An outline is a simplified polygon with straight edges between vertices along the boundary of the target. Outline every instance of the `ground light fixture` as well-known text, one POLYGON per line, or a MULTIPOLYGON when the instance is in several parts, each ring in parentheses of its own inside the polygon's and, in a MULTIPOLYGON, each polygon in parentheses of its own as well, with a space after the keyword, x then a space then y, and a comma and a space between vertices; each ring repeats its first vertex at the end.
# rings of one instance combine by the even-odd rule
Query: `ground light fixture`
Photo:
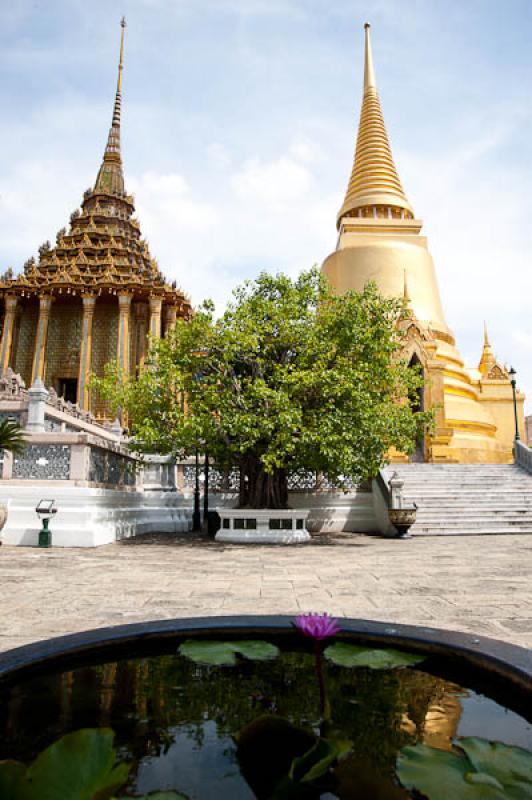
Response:
POLYGON ((515 424, 515 440, 519 442, 520 438, 518 423, 517 401, 516 396, 516 372, 513 367, 510 367, 509 374, 511 378, 511 383, 513 395, 514 416, 515 424))
POLYGON ((49 526, 50 519, 57 513, 57 509, 55 506, 55 500, 51 499, 41 499, 38 504, 35 510, 42 524, 42 528, 39 532, 38 545, 40 547, 50 547, 52 544, 52 535, 49 526))

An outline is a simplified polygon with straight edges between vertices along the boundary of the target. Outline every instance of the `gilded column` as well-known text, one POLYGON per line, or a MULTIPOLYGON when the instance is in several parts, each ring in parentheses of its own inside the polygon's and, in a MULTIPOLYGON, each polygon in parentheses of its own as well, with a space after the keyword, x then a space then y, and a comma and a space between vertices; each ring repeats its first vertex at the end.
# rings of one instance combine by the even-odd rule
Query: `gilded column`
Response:
POLYGON ((156 338, 161 338, 161 320, 162 298, 154 296, 150 298, 149 304, 150 308, 150 313, 149 332, 151 337, 156 338))
POLYGON ((53 297, 49 295, 40 295, 39 315, 35 342, 31 384, 32 386, 37 378, 43 379, 44 375, 46 348, 50 313, 53 297))
POLYGON ((91 367, 92 345, 92 337, 93 321, 96 297, 89 294, 82 297, 83 305, 83 309, 81 331, 81 348, 78 381, 78 403, 81 408, 89 410, 90 404, 90 396, 88 384, 91 367))
POLYGON ((135 363, 136 367, 142 367, 145 361, 148 330, 148 322, 147 307, 144 302, 139 302, 134 304, 134 311, 136 326, 135 338, 136 342, 135 363))
POLYGON ((177 317, 177 305, 166 305, 164 309, 164 335, 166 335, 170 329, 174 327, 176 323, 177 317))
POLYGON ((9 366, 13 336, 15 316, 17 307, 18 299, 17 295, 5 295, 5 314, 3 330, 0 346, 0 372, 5 371, 9 366))
POLYGON ((127 375, 129 373, 130 361, 130 318, 131 302, 132 298, 131 294, 125 292, 118 295, 119 307, 118 345, 117 350, 117 358, 120 369, 127 375))

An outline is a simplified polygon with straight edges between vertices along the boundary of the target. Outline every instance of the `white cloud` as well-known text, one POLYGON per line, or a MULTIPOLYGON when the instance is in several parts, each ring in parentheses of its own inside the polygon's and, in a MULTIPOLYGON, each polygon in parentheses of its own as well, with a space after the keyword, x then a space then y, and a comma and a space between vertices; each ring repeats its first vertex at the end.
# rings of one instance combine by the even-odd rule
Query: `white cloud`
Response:
POLYGON ((290 154, 303 163, 312 163, 318 158, 319 152, 315 142, 314 142, 308 138, 301 138, 293 143, 290 148, 290 154))
POLYGON ((317 262, 334 240, 333 224, 336 201, 311 190, 317 180, 312 171, 294 158, 292 144, 287 144, 286 151, 269 161, 253 158, 235 166, 224 181, 211 183, 209 202, 203 201, 201 192, 194 191, 181 174, 150 171, 128 180, 128 184, 135 194, 137 211, 143 233, 149 241, 152 253, 169 279, 176 279, 196 305, 208 296, 214 299, 220 312, 228 299, 234 286, 263 269, 288 272, 293 275, 317 262))
POLYGON ((55 233, 67 223, 70 214, 79 202, 84 184, 79 173, 77 175, 66 166, 45 161, 32 160, 14 165, 8 180, 2 180, 0 191, 0 239, 4 250, 8 255, 9 261, 1 266, 2 270, 9 264, 17 271, 28 257, 36 253, 38 246, 47 239, 54 241, 55 233))
MULTIPOLYGON (((315 0, 126 0, 125 12, 131 24, 127 31, 123 143, 127 188, 135 192, 140 226, 164 272, 189 292, 195 304, 212 295, 221 309, 233 286, 265 269, 295 273, 326 257, 336 244, 335 220, 349 174, 356 133, 362 63, 362 28, 368 5, 360 0, 315 0)), ((529 137, 520 132, 530 127, 525 78, 531 56, 520 10, 500 25, 500 4, 477 0, 451 7, 434 0, 372 0, 376 67, 396 161, 407 194, 423 220, 434 258, 446 316, 468 366, 479 360, 485 318, 497 357, 514 365, 532 401, 530 305, 532 286, 529 185, 532 181, 529 137)), ((5 74, 0 91, 7 113, 0 121, 0 140, 5 157, 0 165, 0 268, 18 267, 64 224, 97 172, 111 115, 118 30, 108 28, 109 8, 105 0, 71 1, 67 15, 60 0, 39 8, 23 0, 0 11, 5 74)))
POLYGON ((232 162, 232 158, 230 153, 224 145, 218 142, 214 142, 207 146, 207 154, 209 159, 216 167, 223 168, 230 166, 232 162))
POLYGON ((257 158, 247 161, 241 170, 232 176, 231 183, 236 193, 243 201, 261 204, 263 209, 284 210, 302 197, 311 189, 313 182, 313 176, 307 167, 299 163, 293 158, 284 155, 276 160, 268 162, 261 161, 257 158))

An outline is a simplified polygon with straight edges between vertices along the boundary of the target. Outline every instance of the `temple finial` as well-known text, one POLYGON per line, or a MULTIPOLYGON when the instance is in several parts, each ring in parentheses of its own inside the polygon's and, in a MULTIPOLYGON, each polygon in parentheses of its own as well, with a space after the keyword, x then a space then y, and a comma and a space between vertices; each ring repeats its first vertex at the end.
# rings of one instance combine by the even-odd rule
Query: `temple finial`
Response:
POLYGON ((121 34, 120 55, 118 72, 117 93, 121 91, 122 75, 123 65, 124 43, 124 37, 126 25, 126 20, 125 16, 123 16, 120 23, 122 29, 121 34))
POLYGON ((413 218, 413 211, 402 187, 393 158, 384 122, 376 83, 370 35, 370 24, 365 23, 364 81, 363 96, 354 162, 345 198, 337 219, 338 228, 345 217, 382 218, 386 219, 413 218))
POLYGON ((484 322, 484 341, 482 353, 478 368, 482 375, 486 375, 493 366, 497 363, 489 341, 486 322, 484 322))
POLYGON ((94 191, 113 194, 124 194, 124 181, 122 169, 120 138, 121 110, 121 92, 124 57, 124 38, 126 23, 125 17, 122 17, 120 24, 121 28, 120 53, 118 71, 117 87, 111 125, 102 163, 95 184, 94 191))
POLYGON ((364 70, 364 93, 370 90, 377 91, 375 72, 373 62, 370 32, 371 24, 367 22, 364 24, 365 34, 365 47, 364 70))

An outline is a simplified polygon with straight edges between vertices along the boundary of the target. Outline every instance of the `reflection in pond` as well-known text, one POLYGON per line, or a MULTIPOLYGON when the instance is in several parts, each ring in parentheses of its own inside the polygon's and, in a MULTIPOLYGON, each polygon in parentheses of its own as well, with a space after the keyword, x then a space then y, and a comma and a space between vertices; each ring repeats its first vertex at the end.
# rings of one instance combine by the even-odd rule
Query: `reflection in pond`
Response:
MULTIPOLYGON (((395 768, 397 753, 406 745, 420 743, 449 750, 452 738, 465 729, 469 735, 497 738, 496 720, 504 715, 509 742, 532 747, 530 727, 518 716, 460 686, 423 671, 422 667, 391 670, 348 669, 327 663, 326 676, 332 718, 325 724, 319 715, 320 701, 311 652, 283 652, 279 658, 268 663, 242 661, 234 668, 202 667, 178 655, 152 656, 75 669, 61 674, 34 678, 9 689, 0 690, 0 759, 12 758, 29 764, 41 751, 68 732, 88 728, 112 728, 118 759, 131 764, 127 793, 133 796, 155 790, 173 789, 193 798, 225 797, 244 800, 258 796, 253 790, 253 757, 247 758, 246 781, 241 772, 243 752, 234 738, 258 719, 282 718, 289 725, 306 733, 309 743, 349 741, 351 755, 332 771, 336 797, 351 799, 398 800, 411 796, 396 783, 395 768)), ((251 742, 263 761, 268 759, 268 739, 255 737, 251 742)), ((271 754, 271 770, 276 756, 271 754)))

